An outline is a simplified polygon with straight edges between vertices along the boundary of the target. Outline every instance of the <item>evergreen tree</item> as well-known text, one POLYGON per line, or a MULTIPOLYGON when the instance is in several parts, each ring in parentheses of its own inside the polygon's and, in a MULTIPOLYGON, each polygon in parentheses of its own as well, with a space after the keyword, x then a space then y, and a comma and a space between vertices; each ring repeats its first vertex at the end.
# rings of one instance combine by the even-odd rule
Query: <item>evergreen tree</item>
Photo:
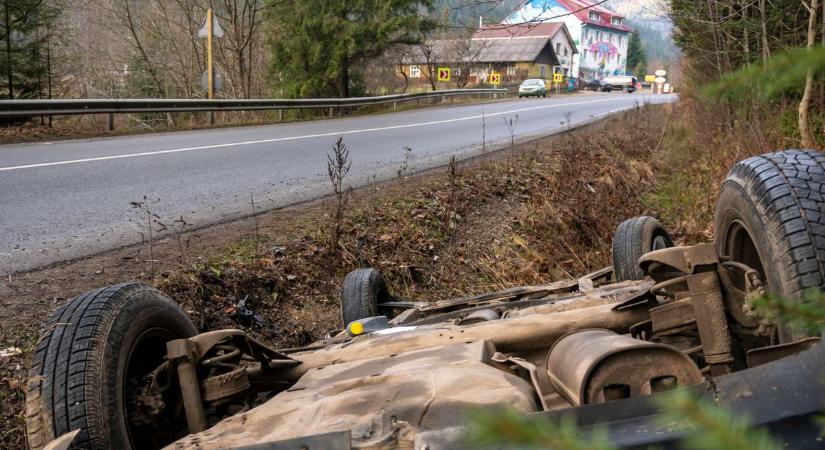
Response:
POLYGON ((640 35, 638 31, 633 31, 630 36, 628 44, 628 53, 626 63, 626 70, 638 77, 643 77, 646 71, 647 61, 646 55, 641 43, 640 35))
POLYGON ((51 7, 44 0, 3 0, 3 4, 0 8, 0 67, 0 98, 38 98, 47 87, 48 67, 47 55, 50 35, 48 26, 55 21, 56 9, 51 7))
POLYGON ((432 0, 269 0, 270 45, 272 54, 271 71, 276 94, 288 97, 319 97, 336 96, 342 98, 349 97, 353 86, 353 76, 358 74, 358 63, 380 54, 391 44, 415 42, 416 32, 431 25, 423 13, 431 7, 432 0))

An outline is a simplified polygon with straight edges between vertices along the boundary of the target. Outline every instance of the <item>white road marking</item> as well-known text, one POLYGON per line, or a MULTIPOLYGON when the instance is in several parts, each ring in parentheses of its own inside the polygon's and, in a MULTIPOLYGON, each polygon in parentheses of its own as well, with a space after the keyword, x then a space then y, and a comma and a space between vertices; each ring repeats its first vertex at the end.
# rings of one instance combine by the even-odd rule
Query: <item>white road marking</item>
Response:
POLYGON ((494 113, 469 116, 442 120, 364 129, 342 131, 296 136, 219 144, 182 148, 143 152, 130 154, 106 156, 69 160, 4 167, 0 167, 0 172, 83 163, 147 156, 196 151, 201 150, 221 148, 277 142, 354 134, 434 125, 478 119, 485 117, 492 117, 520 112, 604 102, 622 100, 624 99, 611 98, 605 99, 522 108, 494 113))

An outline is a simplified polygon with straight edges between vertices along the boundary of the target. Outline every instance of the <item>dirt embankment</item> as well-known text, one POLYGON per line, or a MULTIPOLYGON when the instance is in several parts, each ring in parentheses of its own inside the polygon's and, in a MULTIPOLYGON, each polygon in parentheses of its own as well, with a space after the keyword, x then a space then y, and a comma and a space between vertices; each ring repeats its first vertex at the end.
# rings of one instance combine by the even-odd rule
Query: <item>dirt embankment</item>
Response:
POLYGON ((66 300, 94 287, 133 279, 154 284, 181 304, 201 330, 239 326, 280 347, 306 344, 339 326, 338 303, 340 284, 347 271, 369 265, 381 269, 396 294, 421 300, 433 300, 564 278, 609 265, 611 236, 616 225, 625 218, 649 212, 644 205, 654 187, 655 162, 664 140, 663 131, 673 114, 673 105, 642 108, 565 135, 523 144, 488 157, 415 176, 352 191, 347 195, 338 245, 332 245, 336 202, 327 199, 262 214, 253 218, 175 236, 149 244, 122 249, 94 257, 0 280, 0 349, 19 347, 23 353, 0 360, 0 447, 17 448, 24 445, 24 414, 25 368, 42 320, 66 300))

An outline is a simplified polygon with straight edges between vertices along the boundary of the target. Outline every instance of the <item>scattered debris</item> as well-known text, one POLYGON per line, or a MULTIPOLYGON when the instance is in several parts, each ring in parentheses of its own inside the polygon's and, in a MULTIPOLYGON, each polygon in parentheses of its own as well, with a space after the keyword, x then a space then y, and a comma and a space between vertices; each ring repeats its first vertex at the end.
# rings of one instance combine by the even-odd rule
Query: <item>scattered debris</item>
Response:
POLYGON ((240 324, 247 327, 254 326, 262 327, 264 324, 263 318, 258 314, 256 314, 246 306, 248 297, 246 296, 234 305, 234 311, 233 318, 240 324))

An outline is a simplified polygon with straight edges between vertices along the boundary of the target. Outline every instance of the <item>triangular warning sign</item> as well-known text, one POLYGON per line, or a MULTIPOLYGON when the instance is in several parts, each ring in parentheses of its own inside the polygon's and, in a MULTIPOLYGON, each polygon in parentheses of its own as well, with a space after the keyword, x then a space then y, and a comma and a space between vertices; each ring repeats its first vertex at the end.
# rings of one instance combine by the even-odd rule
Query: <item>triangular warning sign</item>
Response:
MULTIPOLYGON (((212 25, 212 37, 219 38, 224 36, 224 32, 220 26, 217 17, 213 12, 212 17, 213 24, 212 25)), ((202 21, 201 26, 198 33, 198 37, 202 38, 206 38, 208 34, 208 31, 206 23, 206 16, 202 21)))

